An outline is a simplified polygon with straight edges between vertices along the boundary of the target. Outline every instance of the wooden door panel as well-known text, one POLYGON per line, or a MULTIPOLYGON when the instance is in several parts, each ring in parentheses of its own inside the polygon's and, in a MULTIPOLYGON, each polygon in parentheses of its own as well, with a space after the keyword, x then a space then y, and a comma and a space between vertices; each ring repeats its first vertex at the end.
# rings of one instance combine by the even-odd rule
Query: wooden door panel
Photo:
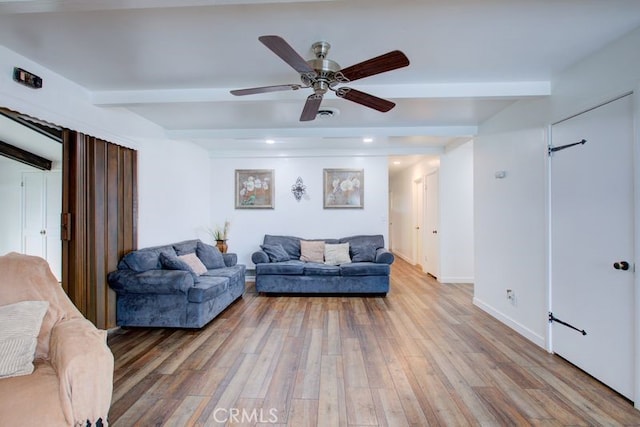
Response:
POLYGON ((71 299, 85 316, 101 328, 115 327, 115 293, 108 287, 107 273, 116 269, 119 259, 126 253, 137 248, 137 153, 133 150, 72 131, 66 131, 64 139, 65 152, 63 169, 65 173, 63 195, 63 211, 71 216, 71 237, 63 243, 64 264, 63 283, 71 299))

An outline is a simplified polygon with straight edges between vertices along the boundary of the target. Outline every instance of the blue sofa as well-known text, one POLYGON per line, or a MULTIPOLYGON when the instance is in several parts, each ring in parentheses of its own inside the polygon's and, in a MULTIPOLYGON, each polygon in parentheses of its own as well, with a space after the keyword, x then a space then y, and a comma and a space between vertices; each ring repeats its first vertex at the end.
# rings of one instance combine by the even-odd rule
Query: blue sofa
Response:
POLYGON ((302 293, 307 294, 367 294, 386 295, 389 290, 390 266, 394 260, 393 254, 384 248, 384 239, 382 235, 363 235, 332 239, 303 239, 292 236, 265 235, 261 249, 252 254, 252 261, 256 266, 256 292, 275 294, 302 293), (313 241, 332 245, 348 243, 349 256, 348 261, 337 265, 330 265, 320 262, 309 262, 301 260, 301 240, 306 242, 313 241))
POLYGON ((126 326, 200 328, 204 326, 233 302, 245 293, 245 265, 237 263, 237 255, 230 253, 223 254, 215 247, 196 239, 168 245, 146 248, 130 252, 120 260, 117 270, 108 274, 108 284, 117 293, 116 308, 116 321, 119 326, 126 326))

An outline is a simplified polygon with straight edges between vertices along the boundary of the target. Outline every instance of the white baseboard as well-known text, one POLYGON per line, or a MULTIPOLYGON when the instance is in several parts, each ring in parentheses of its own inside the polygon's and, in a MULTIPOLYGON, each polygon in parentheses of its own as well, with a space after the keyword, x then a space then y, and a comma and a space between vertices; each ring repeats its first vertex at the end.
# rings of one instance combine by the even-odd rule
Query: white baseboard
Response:
POLYGON ((473 304, 501 322, 517 332, 535 344, 546 350, 545 338, 536 333, 489 305, 474 297, 473 300, 473 304))
POLYGON ((474 283, 474 278, 472 277, 464 277, 446 276, 442 276, 438 278, 438 281, 442 283, 447 283, 456 284, 454 283, 470 284, 474 283))

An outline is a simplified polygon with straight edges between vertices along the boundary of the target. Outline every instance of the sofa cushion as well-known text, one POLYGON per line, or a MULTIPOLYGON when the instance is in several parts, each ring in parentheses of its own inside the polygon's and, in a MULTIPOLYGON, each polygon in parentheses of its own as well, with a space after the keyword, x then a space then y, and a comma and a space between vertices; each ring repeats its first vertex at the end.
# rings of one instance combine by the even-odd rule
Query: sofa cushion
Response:
POLYGON ((187 298, 189 302, 198 303, 210 300, 218 296, 227 290, 229 281, 228 279, 223 277, 204 276, 199 278, 195 285, 188 290, 187 298))
POLYGON ((178 255, 178 259, 184 262, 199 276, 207 272, 207 268, 197 256, 195 252, 191 252, 183 255, 178 255))
POLYGON ((203 276, 224 277, 245 276, 246 266, 243 264, 237 264, 233 266, 216 269, 212 269, 207 271, 203 276))
POLYGON ((351 262, 371 262, 375 261, 377 246, 373 243, 368 242, 360 244, 350 246, 351 262))
POLYGON ((384 276, 390 274, 390 268, 388 264, 383 264, 363 262, 356 263, 344 264, 340 266, 341 274, 343 276, 384 276))
POLYGON ((315 263, 306 263, 304 267, 304 275, 313 276, 340 276, 340 267, 335 265, 330 265, 315 263))
POLYGON ((133 251, 124 256, 123 260, 130 269, 139 272, 155 269, 161 269, 162 265, 159 258, 162 253, 169 255, 177 256, 173 246, 168 245, 157 247, 147 248, 133 251))
POLYGON ((290 236, 285 236, 265 235, 263 243, 265 245, 273 245, 280 244, 289 255, 290 258, 296 260, 300 258, 300 239, 296 237, 290 236))
POLYGON ((305 263, 297 260, 284 261, 286 262, 273 263, 257 264, 256 267, 256 274, 273 275, 302 275, 304 272, 305 263))
POLYGON ((176 256, 168 255, 164 253, 160 253, 160 260, 161 264, 165 269, 172 270, 179 270, 191 272, 195 281, 198 276, 195 271, 184 261, 180 259, 176 256))
POLYGON ((37 342, 43 319, 49 306, 49 301, 23 301, 0 307, 0 343, 0 378, 32 374, 34 368, 33 363, 37 342))
POLYGON ((280 262, 287 261, 291 259, 290 257, 281 244, 270 245, 260 245, 261 249, 267 254, 271 262, 280 262))
POLYGON ((176 243, 172 245, 178 256, 196 252, 197 244, 199 242, 198 238, 193 240, 189 240, 176 243))
POLYGON ((318 241, 300 240, 300 249, 301 253, 300 258, 301 261, 310 262, 320 263, 324 262, 325 241, 318 241))
POLYGON ((222 254, 217 247, 198 241, 196 248, 196 254, 207 268, 208 269, 224 268, 226 265, 222 254))
POLYGON ((351 261, 349 254, 349 243, 343 243, 339 244, 325 244, 324 254, 325 264, 332 265, 338 265, 350 263, 351 261))

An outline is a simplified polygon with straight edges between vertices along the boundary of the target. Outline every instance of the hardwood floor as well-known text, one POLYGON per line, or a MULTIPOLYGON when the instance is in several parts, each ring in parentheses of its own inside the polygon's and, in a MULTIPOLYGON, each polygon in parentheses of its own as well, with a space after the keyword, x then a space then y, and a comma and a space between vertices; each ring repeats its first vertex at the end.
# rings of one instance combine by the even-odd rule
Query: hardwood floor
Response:
POLYGON ((201 330, 131 329, 114 332, 108 340, 116 361, 113 402, 110 413, 111 426, 204 426, 225 425, 354 426, 573 425, 640 425, 640 412, 617 394, 558 357, 550 355, 472 305, 472 285, 442 285, 398 258, 392 267, 391 291, 387 297, 269 297, 256 294, 252 284, 243 298, 201 330))

